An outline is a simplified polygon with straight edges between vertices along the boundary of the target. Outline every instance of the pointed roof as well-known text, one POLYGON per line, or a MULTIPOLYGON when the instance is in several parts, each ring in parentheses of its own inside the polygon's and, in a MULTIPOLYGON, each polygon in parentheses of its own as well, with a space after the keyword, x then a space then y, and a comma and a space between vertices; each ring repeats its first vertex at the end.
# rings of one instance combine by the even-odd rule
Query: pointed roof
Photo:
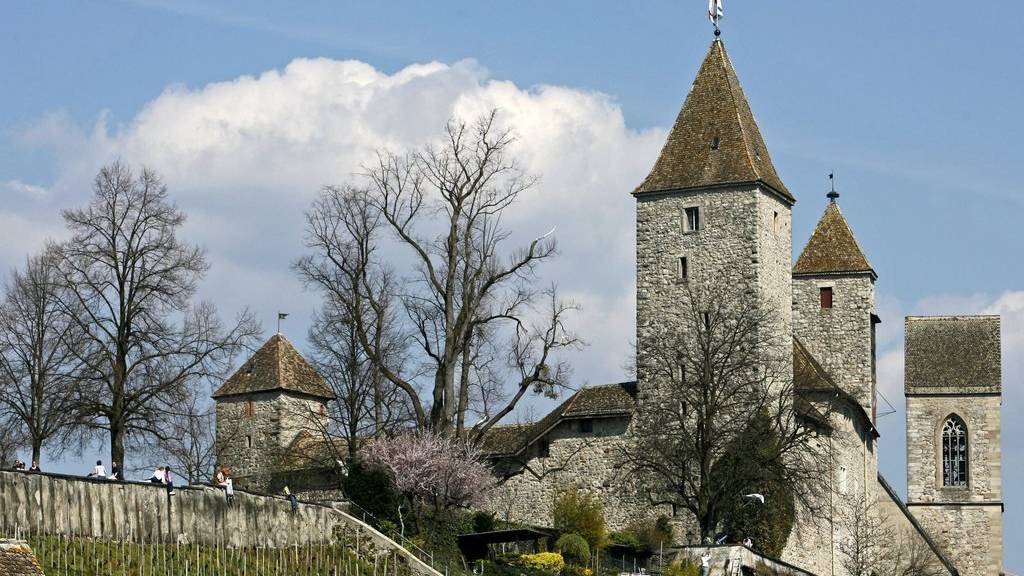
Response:
POLYGON ((866 258, 836 202, 831 201, 827 206, 811 237, 798 259, 793 270, 794 274, 862 273, 869 272, 874 276, 875 272, 866 258))
POLYGON ((722 41, 717 38, 712 44, 653 169, 634 194, 706 187, 719 185, 757 182, 767 186, 790 202, 796 201, 776 173, 765 144, 722 41))
POLYGON ((212 396, 215 399, 236 395, 279 390, 289 391, 332 400, 335 396, 318 373, 283 335, 277 334, 272 337, 225 382, 212 396))

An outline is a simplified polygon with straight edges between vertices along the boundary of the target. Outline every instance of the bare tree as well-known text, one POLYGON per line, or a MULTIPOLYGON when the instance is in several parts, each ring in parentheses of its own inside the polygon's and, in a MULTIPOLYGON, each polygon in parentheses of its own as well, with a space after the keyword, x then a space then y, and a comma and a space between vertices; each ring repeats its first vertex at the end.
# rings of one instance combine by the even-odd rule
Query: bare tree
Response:
POLYGON ((842 567, 853 576, 873 576, 883 574, 892 574, 898 576, 940 576, 948 572, 922 537, 909 527, 900 528, 894 525, 881 504, 873 495, 863 493, 851 499, 836 520, 840 521, 846 532, 838 535, 838 546, 842 567))
POLYGON ((216 463, 216 451, 214 431, 214 408, 194 390, 187 399, 177 404, 173 410, 165 415, 162 437, 153 448, 153 453, 160 461, 169 465, 191 484, 209 481, 213 476, 216 463))
POLYGON ((0 412, 0 467, 7 469, 12 465, 15 459, 16 451, 23 443, 22 433, 17 421, 8 414, 0 412))
POLYGON ((28 258, 23 270, 15 270, 5 286, 5 299, 0 305, 0 407, 6 408, 21 427, 31 447, 33 461, 40 462, 44 444, 58 455, 75 431, 74 407, 76 374, 81 364, 78 359, 83 335, 81 327, 69 316, 60 304, 60 275, 56 268, 56 257, 51 251, 28 258))
POLYGON ((812 494, 822 487, 825 477, 823 455, 808 442, 814 431, 800 424, 793 409, 794 382, 785 366, 793 357, 774 357, 770 350, 778 350, 769 312, 740 297, 709 290, 689 293, 683 300, 677 325, 660 327, 641 343, 637 365, 649 388, 634 420, 634 433, 623 449, 623 471, 643 486, 653 504, 666 504, 691 513, 703 537, 712 536, 748 493, 764 493, 771 487, 781 487, 813 503, 812 494))
POLYGON ((168 434, 163 421, 188 396, 189 388, 223 376, 230 367, 233 355, 257 336, 260 329, 248 311, 242 312, 233 325, 226 327, 218 318, 214 306, 206 302, 192 303, 199 282, 209 267, 202 249, 179 241, 177 234, 186 216, 169 201, 166 187, 155 173, 145 169, 137 176, 127 167, 117 162, 101 169, 94 182, 94 197, 85 207, 62 212, 72 237, 58 246, 66 309, 84 332, 85 352, 79 356, 85 367, 77 408, 87 426, 110 433, 111 461, 123 469, 127 439, 133 436, 166 439, 168 434))
POLYGON ((499 252, 511 234, 501 226, 502 213, 535 183, 510 156, 513 136, 497 127, 495 112, 473 124, 454 119, 447 124, 443 143, 404 154, 381 151, 375 164, 367 168, 362 186, 328 187, 307 216, 308 246, 314 253, 299 260, 295 266, 306 283, 322 291, 332 304, 349 311, 364 352, 382 376, 407 395, 420 427, 475 440, 508 414, 528 391, 554 394, 568 383, 569 366, 556 358, 560 351, 580 346, 580 341, 565 325, 566 316, 574 307, 559 300, 554 288, 537 291, 537 267, 556 253, 555 241, 545 234, 503 258, 499 252), (388 351, 372 338, 390 310, 398 310, 412 365, 422 366, 423 379, 395 372, 387 357, 388 351), (401 278, 386 265, 381 243, 391 238, 414 262, 401 278), (482 417, 472 426, 465 419, 476 410, 482 417), (511 381, 506 393, 494 394, 495 388, 511 381))
MULTIPOLYGON (((363 351, 355 324, 345 310, 326 308, 317 315, 310 330, 309 338, 313 352, 312 362, 337 398, 328 404, 328 420, 324 426, 322 418, 315 418, 329 446, 335 446, 335 438, 343 441, 345 449, 333 451, 331 461, 339 461, 355 454, 364 442, 381 434, 394 432, 414 422, 414 416, 406 394, 385 379, 363 351)), ((381 324, 379 333, 375 330, 373 341, 395 373, 403 373, 404 353, 401 340, 388 330, 389 324, 381 324)))

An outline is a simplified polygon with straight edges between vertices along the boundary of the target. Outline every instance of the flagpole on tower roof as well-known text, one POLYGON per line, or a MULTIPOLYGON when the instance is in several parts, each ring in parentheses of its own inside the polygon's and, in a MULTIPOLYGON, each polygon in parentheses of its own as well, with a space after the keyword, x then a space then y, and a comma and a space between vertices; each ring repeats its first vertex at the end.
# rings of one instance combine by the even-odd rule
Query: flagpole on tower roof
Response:
POLYGON ((277 334, 280 335, 281 333, 281 321, 285 319, 286 319, 289 314, 290 313, 286 313, 278 312, 277 329, 277 334))

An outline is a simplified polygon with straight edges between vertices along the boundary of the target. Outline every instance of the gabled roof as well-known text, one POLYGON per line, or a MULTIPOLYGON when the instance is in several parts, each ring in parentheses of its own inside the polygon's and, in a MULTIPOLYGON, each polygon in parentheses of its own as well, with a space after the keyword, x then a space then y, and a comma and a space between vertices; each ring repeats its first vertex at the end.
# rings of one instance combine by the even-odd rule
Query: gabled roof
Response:
POLYGON ((334 394, 316 371, 283 335, 277 334, 272 337, 225 382, 212 396, 216 399, 230 396, 278 390, 288 391, 326 399, 336 398, 334 394))
POLYGON ((823 393, 833 395, 846 403, 858 414, 861 421, 874 437, 878 438, 879 434, 871 418, 858 400, 838 386, 829 374, 798 339, 793 337, 794 405, 798 413, 820 423, 827 422, 827 418, 814 408, 808 397, 823 393), (809 408, 814 412, 805 412, 809 408))
POLYGON ((875 273, 864 255, 846 220, 835 202, 830 202, 793 269, 794 274, 870 273, 873 277, 875 273))
POLYGON ((722 41, 717 38, 711 45, 665 144, 652 170, 634 194, 680 190, 744 183, 762 183, 790 202, 796 202, 777 174, 763 139, 722 41))
POLYGON ((983 316, 907 317, 905 321, 905 390, 906 394, 921 393, 999 393, 1001 389, 1001 355, 1000 316, 983 316))
POLYGON ((571 419, 611 417, 630 415, 634 412, 637 389, 635 381, 581 388, 538 422, 493 427, 484 434, 480 445, 482 450, 490 456, 508 456, 517 454, 549 431, 561 421, 571 419))

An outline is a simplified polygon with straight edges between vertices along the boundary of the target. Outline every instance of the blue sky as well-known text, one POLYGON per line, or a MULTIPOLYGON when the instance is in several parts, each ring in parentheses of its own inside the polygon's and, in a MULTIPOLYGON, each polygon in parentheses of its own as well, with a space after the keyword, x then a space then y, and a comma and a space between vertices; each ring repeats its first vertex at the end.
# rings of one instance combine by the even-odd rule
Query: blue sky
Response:
MULTIPOLYGON (((303 292, 287 265, 302 252, 301 213, 320 185, 344 181, 376 146, 416 145, 433 135, 450 112, 501 106, 521 135, 525 165, 542 175, 541 198, 525 202, 513 222, 558 225, 563 255, 547 272, 583 304, 579 327, 592 346, 573 358, 579 383, 618 380, 632 329, 632 189, 650 167, 712 37, 703 2, 521 2, 508 3, 390 2, 217 3, 142 1, 123 2, 7 2, 0 20, 0 185, 1 267, 10 269, 47 237, 61 235, 58 209, 85 201, 96 166, 114 157, 149 164, 162 174, 190 216, 189 237, 207 247, 214 266, 203 292, 226 312, 251 304, 270 328, 278 308, 293 311, 287 331, 300 346, 316 297, 303 292)), ((764 2, 726 0, 722 34, 781 176, 799 201, 794 209, 794 247, 801 248, 824 207, 828 172, 835 170, 844 213, 879 275, 880 384, 898 412, 882 418, 882 467, 891 483, 903 488, 902 317, 907 314, 1003 313, 1004 347, 1004 468, 1006 544, 1024 539, 1022 448, 1009 440, 1024 434, 1021 383, 1024 370, 1024 270, 1018 248, 1024 243, 1024 187, 1017 175, 1022 162, 1024 80, 1020 72, 1024 2, 990 1, 983 12, 962 2, 764 2)), ((1007 545, 1007 570, 1024 570, 1024 552, 1007 545)))

